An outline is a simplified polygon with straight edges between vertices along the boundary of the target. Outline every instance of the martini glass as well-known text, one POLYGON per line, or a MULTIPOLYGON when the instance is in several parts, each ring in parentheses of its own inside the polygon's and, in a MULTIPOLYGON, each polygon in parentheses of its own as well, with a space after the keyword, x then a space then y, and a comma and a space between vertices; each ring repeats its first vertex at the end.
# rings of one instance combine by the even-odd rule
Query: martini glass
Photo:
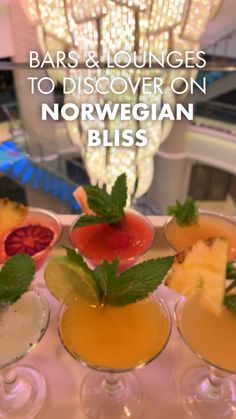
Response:
POLYGON ((18 365, 14 365, 29 352, 34 349, 42 338, 47 328, 49 320, 49 309, 47 301, 38 291, 31 289, 22 295, 21 298, 11 305, 1 305, 0 308, 0 418, 9 418, 26 419, 34 417, 40 409, 45 399, 46 393, 46 382, 42 375, 34 368, 30 366, 18 365))
POLYGON ((155 234, 153 226, 149 220, 140 213, 131 209, 126 210, 122 221, 114 225, 103 224, 92 225, 73 229, 78 217, 72 225, 69 232, 69 236, 72 246, 86 259, 90 266, 94 267, 101 264, 104 259, 111 262, 115 258, 119 258, 119 272, 127 269, 137 263, 138 259, 149 250, 153 243, 155 234))
POLYGON ((91 369, 82 383, 80 395, 82 406, 88 418, 95 419, 101 418, 106 419, 136 418, 142 409, 143 393, 138 380, 133 371, 146 365, 156 358, 164 349, 167 344, 171 330, 171 321, 169 311, 164 301, 158 297, 152 297, 124 307, 92 306, 79 297, 70 298, 62 307, 59 320, 59 336, 64 347, 72 357, 91 369))
POLYGON ((236 407, 236 396, 235 385, 232 379, 232 375, 236 373, 236 316, 225 307, 223 307, 220 313, 213 312, 209 307, 209 303, 199 292, 187 298, 184 297, 180 299, 176 306, 176 321, 178 330, 183 340, 196 356, 206 362, 199 365, 191 366, 184 372, 180 382, 180 392, 184 402, 186 409, 194 418, 201 417, 216 419, 231 418, 235 417, 236 407))
POLYGON ((199 217, 197 223, 186 226, 181 226, 176 223, 175 217, 169 217, 164 226, 164 235, 170 247, 176 252, 180 252, 191 246, 199 240, 207 239, 210 237, 226 237, 228 244, 228 261, 234 261, 236 258, 236 220, 223 214, 216 212, 204 210, 199 210, 199 217))
MULTIPOLYGON (((45 240, 49 242, 43 249, 30 254, 35 262, 35 267, 38 271, 45 261, 48 256, 50 252, 60 239, 62 231, 62 227, 59 219, 53 212, 45 210, 40 208, 34 207, 29 207, 27 216, 22 224, 14 228, 1 240, 0 247, 0 263, 4 263, 12 254, 21 253, 25 253, 25 251, 17 251, 7 256, 6 248, 7 238, 9 241, 9 236, 13 234, 19 229, 29 228, 30 226, 37 227, 37 226, 48 229, 47 231, 51 236, 48 241, 47 235, 45 238, 41 236, 41 240, 45 240)), ((37 245, 37 230, 33 230, 31 234, 36 234, 36 239, 34 236, 32 245, 33 249, 35 244, 37 245)), ((27 244, 29 244, 30 237, 27 237, 27 244)), ((38 240, 40 240, 40 235, 38 240)), ((16 239, 14 237, 13 241, 16 239)), ((23 237, 22 241, 25 239, 23 237)))

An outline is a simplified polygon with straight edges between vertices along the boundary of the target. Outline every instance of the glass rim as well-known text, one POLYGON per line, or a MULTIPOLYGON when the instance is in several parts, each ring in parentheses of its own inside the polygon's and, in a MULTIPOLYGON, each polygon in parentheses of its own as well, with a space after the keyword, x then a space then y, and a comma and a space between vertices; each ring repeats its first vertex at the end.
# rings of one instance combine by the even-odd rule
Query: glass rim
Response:
MULTIPOLYGON (((28 206, 28 212, 23 223, 17 226, 10 231, 12 231, 18 228, 19 228, 23 227, 27 225, 27 217, 31 214, 42 214, 54 221, 57 227, 57 231, 53 230, 54 236, 52 240, 46 248, 32 255, 32 259, 36 262, 45 254, 50 250, 52 250, 57 244, 61 238, 62 236, 62 224, 60 220, 56 214, 52 211, 48 210, 38 207, 34 207, 30 206, 29 208, 28 206)), ((6 238, 10 233, 10 232, 6 234, 6 238)), ((6 260, 10 257, 8 256, 7 255, 6 260)))
MULTIPOLYGON (((47 249, 53 247, 57 244, 60 239, 62 235, 62 224, 59 218, 56 214, 55 212, 38 207, 33 207, 31 206, 30 205, 28 214, 32 213, 36 213, 42 214, 48 217, 54 221, 58 228, 58 231, 56 235, 55 233, 56 238, 48 245, 48 247, 40 252, 38 252, 38 254, 43 252, 47 249)), ((27 220, 27 215, 26 218, 27 220)))
MULTIPOLYGON (((223 219, 231 224, 235 225, 236 228, 236 219, 233 218, 233 216, 226 215, 220 212, 202 209, 199 209, 199 214, 202 215, 207 215, 222 219, 223 219)), ((173 216, 167 216, 167 218, 164 223, 163 226, 163 234, 165 239, 168 244, 169 248, 175 252, 179 252, 173 244, 172 245, 169 239, 168 240, 167 230, 168 226, 172 223, 175 217, 173 216)))
POLYGON ((202 355, 188 343, 182 332, 180 324, 180 319, 179 321, 180 316, 179 312, 188 298, 184 296, 182 296, 175 302, 174 318, 177 330, 183 341, 193 354, 206 363, 210 366, 215 368, 223 372, 224 372, 228 373, 232 375, 236 374, 236 371, 234 372, 231 371, 218 365, 213 362, 210 361, 202 355))
POLYGON ((39 288, 33 286, 28 289, 23 295, 29 292, 33 292, 39 299, 41 302, 42 300, 45 307, 42 309, 46 309, 45 322, 41 325, 39 333, 39 335, 32 345, 28 345, 30 346, 18 356, 17 356, 6 364, 2 365, 0 359, 0 372, 5 369, 21 360, 23 358, 35 348, 42 339, 46 332, 49 324, 50 318, 50 308, 49 303, 47 299, 43 294, 39 288))
MULTIPOLYGON (((128 208, 123 212, 130 212, 135 214, 144 220, 148 226, 149 226, 152 233, 152 239, 149 245, 146 250, 144 250, 136 255, 128 258, 119 258, 120 261, 131 261, 140 257, 150 250, 151 246, 152 247, 155 240, 155 228, 154 226, 147 216, 144 215, 138 211, 132 208, 128 208)), ((74 226, 77 221, 84 213, 83 213, 78 216, 76 216, 76 217, 72 223, 69 228, 69 239, 70 243, 77 252, 87 259, 92 261, 94 259, 88 256, 84 253, 79 250, 75 245, 73 242, 72 237, 72 232, 74 228, 74 226)), ((100 259, 95 259, 98 260, 103 260, 106 258, 102 258, 100 259)))
POLYGON ((152 357, 148 360, 136 366, 122 369, 123 368, 118 368, 102 367, 98 365, 91 364, 91 363, 86 361, 75 354, 68 349, 63 340, 60 329, 61 318, 63 314, 63 311, 66 305, 66 303, 63 304, 60 309, 58 323, 57 328, 60 341, 63 347, 66 351, 71 357, 82 365, 91 369, 99 372, 110 373, 125 373, 137 370, 142 368, 154 361, 165 349, 169 341, 171 335, 172 329, 172 320, 170 310, 167 304, 163 298, 153 293, 152 295, 146 298, 152 299, 159 303, 160 306, 165 315, 167 321, 168 331, 163 345, 159 351, 152 357))

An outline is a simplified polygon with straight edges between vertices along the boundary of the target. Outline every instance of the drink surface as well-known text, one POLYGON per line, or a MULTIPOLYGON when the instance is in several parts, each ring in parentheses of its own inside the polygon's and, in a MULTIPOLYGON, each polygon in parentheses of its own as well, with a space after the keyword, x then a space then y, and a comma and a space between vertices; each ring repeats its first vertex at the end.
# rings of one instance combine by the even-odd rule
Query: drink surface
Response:
POLYGON ((117 226, 113 226, 106 224, 101 224, 90 226, 86 226, 72 231, 71 238, 73 245, 86 257, 96 260, 100 260, 105 259, 111 262, 114 258, 125 259, 135 257, 145 252, 150 246, 153 240, 153 230, 145 219, 141 216, 135 213, 127 211, 121 223, 117 226))
POLYGON ((204 214, 200 214, 197 224, 195 224, 188 226, 179 226, 174 219, 167 225, 165 233, 168 241, 177 251, 181 251, 191 246, 199 240, 203 240, 212 237, 225 237, 228 242, 228 260, 232 261, 236 259, 236 222, 235 224, 229 220, 223 218, 216 215, 204 214))
POLYGON ((143 300, 140 302, 122 307, 117 307, 101 306, 95 307, 88 304, 85 300, 79 299, 75 300, 66 307, 61 317, 60 330, 60 334, 65 346, 73 356, 94 366, 115 369, 128 369, 145 363, 155 357, 161 350, 165 344, 168 337, 169 329, 168 319, 166 313, 158 301, 152 300, 143 300))
POLYGON ((225 307, 223 307, 219 315, 209 310, 209 301, 200 302, 200 299, 205 298, 198 293, 197 293, 187 299, 180 313, 180 321, 179 323, 182 335, 187 344, 197 353, 202 356, 205 360, 214 365, 236 374, 236 316, 225 307))
POLYGON ((29 291, 22 295, 20 299, 13 304, 0 309, 0 368, 8 364, 28 351, 39 339, 42 333, 42 330, 47 322, 47 314, 41 301, 38 295, 32 291, 29 291))

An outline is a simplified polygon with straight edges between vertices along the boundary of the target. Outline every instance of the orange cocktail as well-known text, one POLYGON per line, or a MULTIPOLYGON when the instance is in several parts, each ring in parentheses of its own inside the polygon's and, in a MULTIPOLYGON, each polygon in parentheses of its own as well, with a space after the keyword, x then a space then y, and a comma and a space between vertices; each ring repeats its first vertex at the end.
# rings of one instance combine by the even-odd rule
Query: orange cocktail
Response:
POLYGON ((236 349, 236 318, 235 313, 231 312, 228 307, 222 306, 221 310, 217 312, 213 311, 208 299, 200 291, 185 299, 181 299, 177 306, 176 315, 178 329, 183 339, 190 349, 199 357, 205 361, 205 363, 195 364, 187 369, 185 371, 179 382, 181 394, 187 410, 194 417, 204 417, 206 416, 213 419, 234 418, 236 403, 236 393, 234 384, 231 375, 236 373, 236 359, 235 355, 236 349))
POLYGON ((178 325, 182 336, 187 344, 200 356, 210 363, 232 373, 236 373, 236 316, 230 311, 226 307, 222 307, 221 311, 217 313, 209 309, 209 302, 203 300, 203 296, 197 293, 189 297, 184 303, 183 302, 178 314, 178 325))
POLYGON ((177 251, 179 252, 191 246, 199 240, 203 240, 212 237, 225 237, 228 242, 228 260, 232 261, 236 259, 236 221, 221 214, 213 212, 200 210, 197 223, 186 226, 178 225, 174 217, 169 218, 164 228, 165 237, 170 245, 177 251))
POLYGON ((71 355, 76 358, 92 367, 97 367, 101 369, 126 370, 144 365, 149 362, 161 352, 167 342, 170 331, 170 327, 168 315, 162 302, 156 299, 147 299, 136 303, 121 307, 99 306, 93 306, 81 298, 74 298, 63 310, 61 315, 59 328, 62 341, 64 345, 71 355))

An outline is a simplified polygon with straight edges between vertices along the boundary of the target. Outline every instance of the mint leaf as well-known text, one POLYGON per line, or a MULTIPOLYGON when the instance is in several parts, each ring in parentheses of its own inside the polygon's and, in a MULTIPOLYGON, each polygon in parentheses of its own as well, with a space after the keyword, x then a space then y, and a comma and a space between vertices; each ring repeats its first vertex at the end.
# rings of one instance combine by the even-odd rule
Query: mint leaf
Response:
POLYGON ((112 282, 116 277, 118 269, 119 260, 117 259, 116 259, 111 262, 113 263, 109 263, 105 260, 103 260, 103 263, 95 268, 94 273, 102 293, 102 299, 104 304, 106 303, 107 291, 110 282, 112 282))
POLYGON ((114 204, 116 204, 120 219, 122 217, 124 213, 124 209, 126 205, 127 197, 127 178, 125 173, 124 173, 117 177, 117 178, 113 186, 111 194, 111 199, 114 204))
POLYGON ((228 309, 234 314, 236 315, 236 295, 228 295, 230 296, 225 296, 224 303, 224 304, 227 308, 228 309))
POLYGON ((228 280, 232 280, 230 284, 226 287, 225 292, 226 294, 233 290, 236 286, 236 269, 233 263, 227 263, 226 274, 226 279, 228 280))
POLYGON ((231 279, 235 281, 236 281, 236 268, 233 263, 227 263, 226 278, 227 279, 231 279))
POLYGON ((74 225, 73 229, 74 229, 82 227, 89 225, 94 225, 103 223, 108 224, 114 223, 118 221, 119 221, 118 217, 104 217, 88 215, 83 215, 78 219, 74 225))
POLYGON ((87 195, 87 201, 90 209, 100 216, 111 216, 116 212, 116 208, 113 204, 111 198, 111 196, 103 189, 97 188, 99 187, 89 186, 85 186, 84 189, 87 195))
POLYGON ((170 206, 169 206, 167 210, 168 214, 174 216, 178 225, 182 226, 186 226, 197 223, 198 217, 198 209, 194 201, 191 197, 188 197, 184 203, 182 204, 178 201, 176 201, 176 205, 170 206))
POLYGON ((0 302, 11 303, 16 301, 20 298, 22 294, 26 292, 33 278, 35 271, 35 265, 33 259, 29 255, 25 254, 20 254, 11 257, 4 265, 0 273, 0 302))
POLYGON ((76 264, 88 272, 93 272, 88 266, 84 260, 82 256, 73 249, 66 246, 62 246, 65 248, 67 255, 68 260, 76 264))
POLYGON ((112 281, 108 281, 107 298, 106 296, 107 304, 113 306, 122 306, 130 304, 147 297, 149 293, 153 292, 164 279, 172 265, 175 258, 171 256, 162 258, 149 260, 139 264, 129 269, 122 273, 112 281))
POLYGON ((109 224, 113 224, 119 222, 122 218, 124 214, 124 209, 126 204, 127 198, 127 180, 126 175, 124 172, 122 175, 118 176, 113 186, 111 194, 109 194, 103 189, 93 186, 85 186, 84 189, 86 193, 87 197, 88 207, 97 215, 84 215, 75 223, 74 228, 77 228, 89 225, 93 225, 101 223, 109 224))

